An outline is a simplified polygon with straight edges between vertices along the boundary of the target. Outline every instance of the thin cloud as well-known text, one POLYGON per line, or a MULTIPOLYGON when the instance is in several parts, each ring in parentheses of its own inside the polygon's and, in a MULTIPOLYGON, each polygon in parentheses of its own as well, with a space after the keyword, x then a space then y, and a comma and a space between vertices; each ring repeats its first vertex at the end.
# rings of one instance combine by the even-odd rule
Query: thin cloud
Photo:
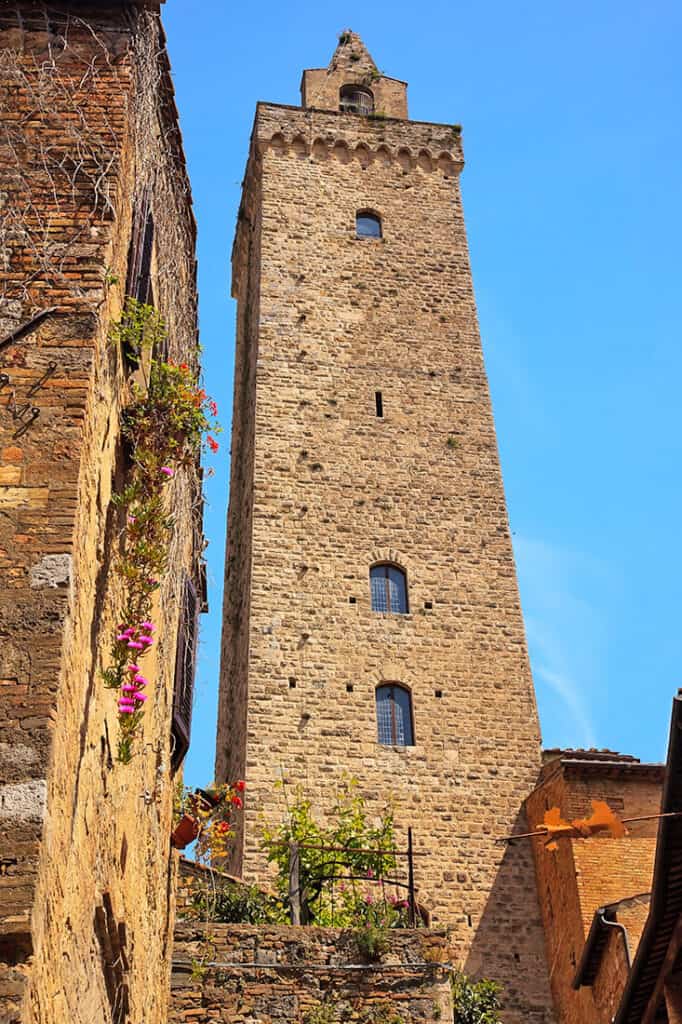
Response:
POLYGON ((543 733, 551 733, 551 745, 594 747, 597 742, 589 696, 599 684, 603 628, 595 611, 583 595, 602 568, 584 555, 535 539, 514 537, 514 543, 531 660, 540 710, 543 733), (556 704, 564 712, 558 714, 556 704))

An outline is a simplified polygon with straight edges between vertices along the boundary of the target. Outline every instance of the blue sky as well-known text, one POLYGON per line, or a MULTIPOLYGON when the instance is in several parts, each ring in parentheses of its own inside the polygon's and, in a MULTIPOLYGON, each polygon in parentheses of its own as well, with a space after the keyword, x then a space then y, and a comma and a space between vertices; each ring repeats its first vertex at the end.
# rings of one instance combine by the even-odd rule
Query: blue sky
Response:
POLYGON ((200 314, 206 386, 219 403, 226 433, 206 492, 211 613, 203 618, 192 748, 186 766, 187 782, 198 785, 212 778, 218 669, 235 309, 229 294, 229 255, 256 100, 297 104, 301 69, 326 65, 343 27, 361 33, 380 70, 409 82, 410 115, 416 119, 462 124, 466 161, 462 184, 477 299, 544 741, 549 746, 610 746, 651 760, 664 757, 671 698, 682 683, 680 612, 682 568, 682 433, 680 429, 682 176, 682 64, 679 59, 682 5, 651 0, 508 3, 466 0, 420 5, 380 1, 360 8, 321 3, 229 5, 222 0, 166 0, 164 16, 199 229, 200 314))

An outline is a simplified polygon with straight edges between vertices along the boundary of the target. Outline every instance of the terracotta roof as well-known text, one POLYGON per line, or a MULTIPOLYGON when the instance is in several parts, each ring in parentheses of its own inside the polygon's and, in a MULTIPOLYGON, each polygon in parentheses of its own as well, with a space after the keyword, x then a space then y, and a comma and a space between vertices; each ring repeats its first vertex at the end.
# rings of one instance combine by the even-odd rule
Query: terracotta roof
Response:
POLYGON ((635 762, 639 763, 639 759, 634 756, 629 754, 625 754, 605 748, 547 748, 542 751, 543 760, 549 761, 558 758, 566 758, 584 760, 598 760, 630 762, 635 762))

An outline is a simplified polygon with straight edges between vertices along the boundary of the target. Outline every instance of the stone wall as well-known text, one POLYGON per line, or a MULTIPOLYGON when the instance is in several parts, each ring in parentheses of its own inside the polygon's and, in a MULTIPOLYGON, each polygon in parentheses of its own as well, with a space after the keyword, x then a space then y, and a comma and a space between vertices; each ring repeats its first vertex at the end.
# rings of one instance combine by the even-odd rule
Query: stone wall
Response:
POLYGON ((119 594, 111 574, 121 524, 110 500, 125 471, 118 418, 130 385, 122 354, 109 340, 109 324, 121 315, 134 209, 146 189, 155 223, 152 277, 155 302, 168 322, 170 356, 196 364, 194 231, 162 32, 156 14, 123 4, 20 3, 0 13, 0 84, 3 128, 0 149, 1 231, 4 255, 0 281, 0 489, 0 1021, 122 1021, 127 1002, 134 1020, 162 1021, 169 968, 163 954, 172 929, 170 721, 181 574, 195 565, 200 541, 198 487, 195 472, 178 473, 168 492, 178 526, 159 600, 157 645, 144 667, 154 682, 136 755, 128 767, 115 763, 117 731, 116 693, 102 687, 100 672, 109 656, 119 594))
POLYGON ((232 480, 253 479, 252 491, 232 490, 229 517, 217 774, 247 780, 245 878, 265 877, 258 831, 286 813, 277 779, 302 787, 324 814, 344 773, 356 777, 371 809, 394 797, 401 845, 409 823, 415 831, 419 896, 437 926, 451 926, 454 953, 470 973, 488 975, 505 985, 508 1021, 547 1021, 552 1013, 530 847, 505 848, 493 839, 525 825, 521 803, 536 781, 540 765, 538 726, 488 389, 480 344, 458 178, 462 157, 460 134, 451 126, 259 104, 235 246, 234 291, 239 301, 232 480), (374 691, 382 682, 399 682, 411 691, 416 743, 411 748, 378 745, 374 691), (404 616, 371 612, 368 567, 378 561, 396 562, 407 572, 410 612, 404 616), (357 239, 354 220, 359 209, 374 209, 382 219, 383 239, 357 239), (383 395, 383 418, 375 410, 375 392, 383 395), (245 305, 258 314, 246 322, 245 305))
POLYGON ((301 103, 303 107, 321 110, 338 110, 340 105, 340 91, 343 86, 356 85, 371 93, 375 116, 379 118, 387 117, 404 119, 408 117, 406 83, 386 76, 379 71, 360 37, 355 33, 349 30, 340 34, 338 46, 327 68, 307 69, 303 72, 301 84, 301 103))
POLYGON ((369 962, 360 953, 353 933, 331 929, 241 925, 199 924, 187 922, 177 924, 173 959, 172 992, 168 1024, 212 1024, 216 1021, 249 1021, 253 1024, 280 1024, 347 1021, 370 1024, 452 1021, 452 1004, 445 934, 425 931, 391 931, 390 949, 379 962, 369 962))

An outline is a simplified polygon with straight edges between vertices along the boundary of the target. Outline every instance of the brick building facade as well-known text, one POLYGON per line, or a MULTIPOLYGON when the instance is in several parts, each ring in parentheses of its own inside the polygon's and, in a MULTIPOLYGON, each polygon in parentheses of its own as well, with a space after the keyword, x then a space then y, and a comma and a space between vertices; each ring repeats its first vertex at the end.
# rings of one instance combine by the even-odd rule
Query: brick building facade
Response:
POLYGON ((459 187, 463 148, 458 127, 407 120, 406 85, 379 73, 358 36, 345 32, 328 68, 304 72, 301 107, 258 104, 233 254, 233 292, 238 301, 234 417, 217 761, 219 779, 246 776, 249 796, 243 841, 232 868, 251 878, 263 876, 259 823, 277 823, 284 811, 276 780, 302 786, 320 812, 329 809, 343 773, 356 777, 371 807, 394 797, 400 833, 411 823, 419 852, 418 895, 436 927, 451 927, 453 955, 470 973, 484 972, 504 984, 507 1021, 550 1021, 549 989, 530 847, 496 845, 492 838, 524 827, 523 801, 536 782, 540 766, 539 732, 488 389, 479 336, 459 187))
MULTIPOLYGON (((543 839, 524 840, 533 846, 538 894, 543 918, 553 1000, 559 1024, 609 1024, 628 977, 630 957, 635 953, 648 914, 658 821, 650 820, 631 824, 629 835, 617 839, 605 833, 588 838, 577 836, 560 839, 556 850, 548 850, 543 839)), ((566 751, 545 751, 545 762, 537 788, 526 799, 526 812, 532 828, 538 826, 549 808, 558 808, 565 822, 588 817, 593 800, 605 802, 622 819, 657 814, 665 768, 659 764, 641 764, 636 758, 607 751, 566 751)))
POLYGON ((167 572, 158 591, 156 643, 143 665, 155 684, 148 692, 144 728, 130 764, 116 764, 117 694, 102 686, 119 607, 114 563, 120 553, 121 522, 111 497, 126 481, 126 452, 121 440, 121 410, 129 399, 133 372, 120 346, 111 341, 111 323, 120 318, 125 292, 155 303, 168 325, 168 357, 196 366, 195 230, 158 5, 117 2, 17 2, 0 8, 0 241, 0 817, 0 1020, 30 1022, 163 1021, 170 968, 165 954, 172 930, 172 866, 169 849, 172 795, 171 714, 182 589, 196 575, 202 538, 198 475, 192 466, 178 472, 167 488, 175 519, 167 572))

